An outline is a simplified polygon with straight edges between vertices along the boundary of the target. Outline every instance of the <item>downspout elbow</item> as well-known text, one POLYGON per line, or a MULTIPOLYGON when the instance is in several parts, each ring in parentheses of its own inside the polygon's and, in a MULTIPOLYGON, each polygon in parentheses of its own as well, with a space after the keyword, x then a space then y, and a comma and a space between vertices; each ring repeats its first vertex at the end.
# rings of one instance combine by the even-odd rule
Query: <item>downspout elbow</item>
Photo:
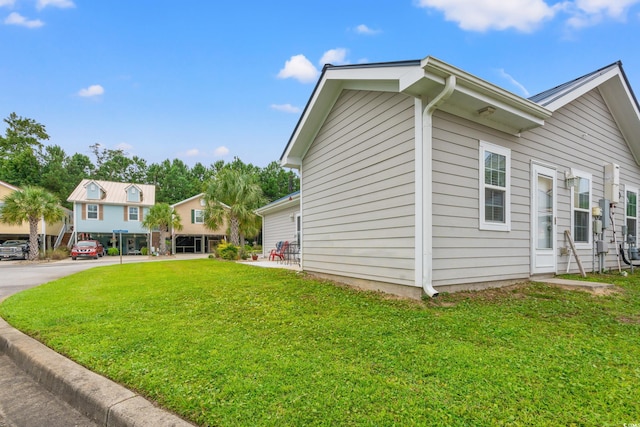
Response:
POLYGON ((430 115, 451 96, 454 91, 456 87, 456 76, 451 75, 446 78, 445 85, 443 89, 426 107, 426 113, 430 115))
POLYGON ((437 291, 431 284, 427 284, 423 286, 423 290, 427 296, 431 297, 429 298, 434 298, 438 296, 439 295, 439 291, 437 291))

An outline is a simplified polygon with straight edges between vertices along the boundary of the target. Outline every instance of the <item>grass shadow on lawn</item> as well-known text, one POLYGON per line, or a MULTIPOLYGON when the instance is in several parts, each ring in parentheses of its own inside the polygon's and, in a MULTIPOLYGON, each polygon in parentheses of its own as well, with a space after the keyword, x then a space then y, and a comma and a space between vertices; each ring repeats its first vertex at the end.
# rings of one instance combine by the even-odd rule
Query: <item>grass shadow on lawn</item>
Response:
POLYGON ((201 425, 617 425, 640 422, 640 321, 640 276, 632 275, 617 283, 621 292, 600 296, 533 283, 500 289, 450 294, 421 302, 392 299, 380 294, 353 290, 293 272, 204 259, 200 260, 120 265, 97 268, 15 295, 0 305, 0 313, 7 321, 78 362, 133 389, 201 425))

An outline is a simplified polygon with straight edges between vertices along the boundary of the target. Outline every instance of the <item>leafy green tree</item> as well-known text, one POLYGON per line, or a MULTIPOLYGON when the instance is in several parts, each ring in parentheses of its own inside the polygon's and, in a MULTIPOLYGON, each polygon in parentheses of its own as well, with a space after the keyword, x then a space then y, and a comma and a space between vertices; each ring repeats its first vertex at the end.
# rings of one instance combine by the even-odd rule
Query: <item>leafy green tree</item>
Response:
POLYGON ((58 145, 46 146, 40 158, 41 169, 40 167, 41 181, 43 187, 61 199, 65 199, 76 184, 70 182, 70 178, 67 167, 68 158, 64 150, 58 145))
POLYGON ((143 183, 147 174, 147 161, 137 156, 129 158, 123 149, 110 149, 104 148, 97 143, 90 146, 92 152, 96 158, 96 168, 94 174, 94 178, 102 180, 121 182, 143 183))
POLYGON ((40 180, 41 186, 51 192, 61 200, 62 204, 70 208, 72 204, 65 202, 66 199, 82 179, 91 177, 94 167, 90 160, 86 155, 78 154, 69 157, 61 147, 57 145, 46 146, 39 159, 40 165, 40 180))
POLYGON ((192 182, 189 167, 182 161, 176 158, 172 161, 166 159, 160 164, 152 164, 148 169, 146 182, 156 186, 156 201, 166 203, 173 204, 185 199, 189 198, 201 192, 201 183, 192 182))
POLYGON ((19 187, 37 185, 41 183, 40 164, 35 154, 29 148, 24 150, 14 153, 8 158, 0 159, 0 180, 7 182, 19 187))
POLYGON ((4 121, 8 126, 4 137, 0 136, 0 157, 8 158, 17 153, 27 150, 34 154, 43 147, 42 140, 48 140, 49 136, 46 132, 45 126, 31 119, 18 116, 13 111, 4 121))
POLYGON ((166 240, 171 229, 182 230, 181 217, 168 203, 158 203, 151 207, 148 214, 144 217, 142 225, 150 230, 158 227, 160 235, 159 251, 162 256, 167 254, 166 240))
POLYGON ((82 180, 82 179, 94 177, 95 167, 88 156, 83 154, 75 153, 66 161, 66 165, 65 167, 68 173, 70 184, 72 185, 71 189, 75 188, 82 180))
POLYGON ((204 198, 206 203, 205 210, 205 225, 212 230, 221 226, 226 221, 229 226, 231 243, 239 247, 241 235, 254 236, 259 232, 259 218, 253 210, 264 203, 262 191, 256 180, 256 176, 239 169, 222 168, 208 184, 204 198))
POLYGON ((0 209, 0 220, 5 223, 19 225, 26 221, 29 223, 29 260, 36 260, 38 257, 38 222, 42 219, 49 223, 61 220, 64 216, 64 212, 58 203, 58 199, 54 195, 42 188, 38 187, 26 187, 20 191, 16 191, 4 197, 4 204, 0 209))
POLYGON ((190 181, 192 185, 193 195, 198 194, 204 191, 204 184, 210 180, 214 175, 213 170, 205 167, 202 163, 198 162, 191 168, 190 173, 190 181))
POLYGON ((37 156, 43 146, 43 141, 50 139, 44 126, 31 119, 18 116, 13 112, 4 121, 7 125, 5 135, 0 137, 0 179, 17 186, 35 185, 40 182, 40 174, 37 156))
POLYGON ((263 190, 264 194, 268 201, 273 201, 299 190, 300 186, 299 178, 293 171, 285 171, 278 162, 273 161, 260 171, 260 184, 263 190))

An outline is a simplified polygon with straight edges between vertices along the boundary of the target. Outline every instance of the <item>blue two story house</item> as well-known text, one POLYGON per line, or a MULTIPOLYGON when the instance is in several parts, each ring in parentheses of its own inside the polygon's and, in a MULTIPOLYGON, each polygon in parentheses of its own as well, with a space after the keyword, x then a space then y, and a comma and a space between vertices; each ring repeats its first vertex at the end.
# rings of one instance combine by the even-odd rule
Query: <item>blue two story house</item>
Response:
POLYGON ((122 248, 122 254, 139 254, 143 247, 147 247, 152 233, 141 224, 148 211, 155 203, 155 185, 124 183, 107 181, 83 179, 66 200, 73 203, 74 221, 75 227, 72 239, 75 242, 86 239, 93 239, 98 240, 107 248, 113 247, 122 248), (115 230, 124 230, 124 233, 116 233, 115 230), (122 242, 118 241, 122 235, 122 242))

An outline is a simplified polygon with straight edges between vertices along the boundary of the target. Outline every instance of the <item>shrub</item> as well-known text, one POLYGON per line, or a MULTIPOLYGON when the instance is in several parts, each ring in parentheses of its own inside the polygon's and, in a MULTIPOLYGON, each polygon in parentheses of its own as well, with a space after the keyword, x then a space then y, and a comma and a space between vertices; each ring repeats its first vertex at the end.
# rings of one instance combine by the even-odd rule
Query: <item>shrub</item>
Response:
POLYGON ((47 249, 45 253, 39 252, 39 259, 42 260, 48 259, 49 260, 62 260, 68 258, 70 254, 70 250, 65 247, 60 247, 56 249, 47 249))
POLYGON ((70 255, 70 250, 66 247, 59 247, 54 250, 50 251, 47 251, 47 258, 54 260, 62 260, 68 258, 70 255))
POLYGON ((141 254, 144 255, 148 255, 148 248, 146 246, 141 248, 141 254))
POLYGON ((228 260, 237 260, 239 253, 239 248, 231 243, 223 242, 216 247, 217 254, 220 258, 228 260))
POLYGON ((108 249, 107 254, 110 256, 115 256, 119 255, 119 249, 114 247, 112 247, 108 249))

